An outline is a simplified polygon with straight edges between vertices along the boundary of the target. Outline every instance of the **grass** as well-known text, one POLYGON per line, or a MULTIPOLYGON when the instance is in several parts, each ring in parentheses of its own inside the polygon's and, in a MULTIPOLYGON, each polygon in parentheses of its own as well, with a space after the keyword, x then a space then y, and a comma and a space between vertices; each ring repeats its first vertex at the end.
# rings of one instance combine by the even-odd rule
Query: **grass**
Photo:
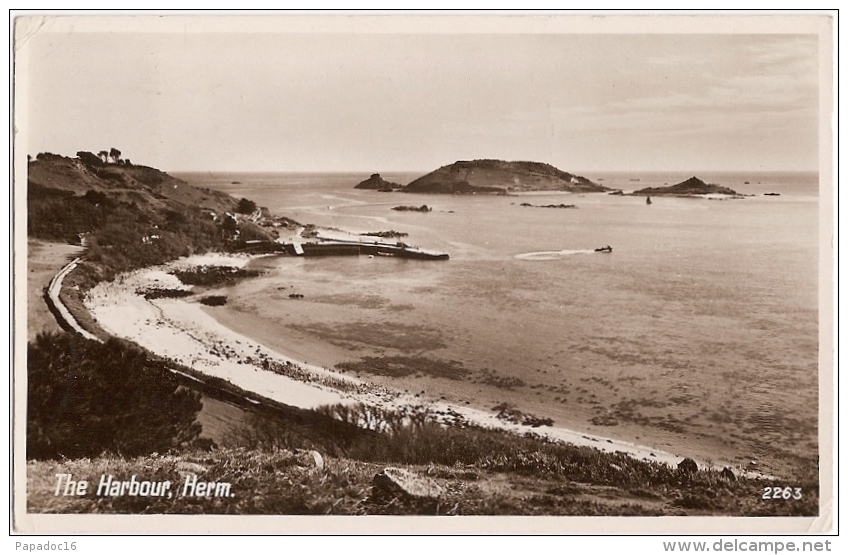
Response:
MULTIPOLYGON (((711 472, 689 481, 669 481, 643 486, 610 486, 600 481, 591 481, 567 471, 522 472, 462 463, 446 464, 437 463, 405 465, 415 473, 434 481, 443 492, 436 498, 425 502, 373 495, 372 480, 388 463, 323 455, 324 469, 316 468, 308 451, 294 448, 257 449, 223 448, 122 459, 113 457, 59 461, 30 461, 27 466, 28 512, 39 513, 225 514, 354 515, 391 514, 485 515, 627 515, 631 516, 694 515, 730 515, 749 516, 816 515, 818 496, 812 493, 801 501, 781 503, 761 500, 762 481, 721 482, 711 472), (173 489, 180 493, 187 476, 193 474, 200 480, 229 484, 232 497, 195 497, 174 495, 170 498, 130 496, 109 497, 96 495, 96 487, 104 474, 119 480, 171 481, 173 489), (85 497, 55 496, 57 474, 71 474, 74 480, 86 480, 91 484, 85 497)), ((606 463, 602 460, 587 460, 594 468, 606 463)))
MULTIPOLYGON (((762 500, 763 487, 779 485, 768 480, 739 477, 738 481, 727 481, 716 471, 680 472, 662 463, 636 460, 622 453, 607 453, 591 448, 549 441, 534 435, 523 437, 501 431, 460 424, 449 426, 438 424, 436 415, 420 407, 404 413, 361 406, 326 407, 322 412, 338 421, 356 425, 357 434, 341 426, 333 433, 324 423, 319 430, 287 422, 256 418, 236 434, 235 444, 258 452, 281 449, 316 449, 328 456, 352 461, 413 467, 464 469, 457 479, 475 483, 484 491, 495 491, 494 482, 506 477, 511 484, 530 484, 542 494, 580 492, 575 498, 596 501, 602 498, 625 500, 633 506, 628 509, 613 502, 613 507, 591 509, 588 514, 641 514, 651 506, 649 513, 723 515, 815 515, 818 511, 818 486, 815 474, 800 475, 793 483, 803 491, 802 499, 789 502, 762 500), (361 432, 363 426, 376 433, 361 432)), ((570 514, 562 506, 555 503, 552 514, 570 514)))
POLYGON ((28 340, 33 340, 37 334, 43 331, 60 331, 61 328, 45 300, 45 292, 51 280, 61 268, 82 251, 81 247, 57 243, 44 242, 30 239, 27 246, 27 332, 28 340))
POLYGON ((101 339, 105 340, 110 337, 99 325, 86 308, 84 302, 85 292, 95 283, 92 278, 92 268, 81 262, 74 270, 67 274, 63 282, 59 295, 60 300, 81 327, 101 339))

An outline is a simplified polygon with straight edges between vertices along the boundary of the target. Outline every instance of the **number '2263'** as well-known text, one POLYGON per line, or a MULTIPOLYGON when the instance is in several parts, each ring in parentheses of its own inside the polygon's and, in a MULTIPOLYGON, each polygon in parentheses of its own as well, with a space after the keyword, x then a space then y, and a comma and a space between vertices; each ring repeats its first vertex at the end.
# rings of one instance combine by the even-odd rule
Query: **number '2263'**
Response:
POLYGON ((802 489, 799 487, 765 487, 763 492, 762 499, 781 500, 788 500, 793 499, 798 500, 802 498, 802 489))

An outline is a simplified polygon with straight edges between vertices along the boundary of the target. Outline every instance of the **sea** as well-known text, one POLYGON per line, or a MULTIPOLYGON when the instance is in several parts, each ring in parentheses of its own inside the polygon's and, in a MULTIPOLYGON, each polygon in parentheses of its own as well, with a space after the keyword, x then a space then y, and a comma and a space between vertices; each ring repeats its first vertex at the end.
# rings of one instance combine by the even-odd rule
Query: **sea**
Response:
MULTIPOLYGON (((722 184, 750 197, 725 200, 653 197, 650 206, 644 197, 540 192, 509 196, 418 195, 353 189, 369 174, 200 173, 176 174, 192 184, 246 198, 298 222, 360 233, 393 230, 409 234, 400 240, 427 250, 449 252, 449 261, 406 260, 389 257, 268 257, 254 263, 264 274, 227 288, 228 306, 208 311, 225 324, 309 363, 344 369, 367 379, 431 399, 442 399, 496 412, 506 406, 554 421, 554 425, 651 446, 683 456, 744 465, 756 460, 760 469, 777 473, 814 469, 819 449, 819 270, 821 209, 818 174, 797 172, 699 173, 705 182, 722 184), (399 212, 393 206, 430 206, 429 212, 399 212), (545 208, 549 204, 573 204, 576 208, 545 208), (611 245, 611 254, 593 250, 611 245)), ((691 174, 596 172, 583 175, 605 186, 626 191, 678 183, 691 174)), ((382 174, 386 180, 405 184, 426 172, 382 174)))

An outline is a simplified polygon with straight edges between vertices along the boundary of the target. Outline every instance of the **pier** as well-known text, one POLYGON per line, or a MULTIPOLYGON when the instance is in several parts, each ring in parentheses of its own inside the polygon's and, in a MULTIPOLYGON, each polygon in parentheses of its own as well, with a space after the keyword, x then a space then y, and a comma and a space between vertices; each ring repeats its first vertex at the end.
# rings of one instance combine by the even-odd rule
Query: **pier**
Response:
POLYGON ((390 256, 402 258, 424 260, 449 260, 449 254, 441 252, 429 251, 400 242, 394 243, 382 243, 378 242, 368 243, 355 241, 329 240, 328 241, 295 243, 279 243, 271 241, 255 241, 247 242, 241 250, 252 253, 284 253, 289 255, 309 257, 318 256, 356 256, 360 255, 383 256, 390 256))

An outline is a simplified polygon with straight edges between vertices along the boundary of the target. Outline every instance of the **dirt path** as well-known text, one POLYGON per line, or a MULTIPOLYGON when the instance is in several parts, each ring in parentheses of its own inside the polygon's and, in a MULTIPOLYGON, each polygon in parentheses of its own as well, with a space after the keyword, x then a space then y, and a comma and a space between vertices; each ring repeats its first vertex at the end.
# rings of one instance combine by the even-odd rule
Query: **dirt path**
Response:
POLYGON ((65 244, 47 242, 32 239, 28 240, 27 258, 27 341, 34 339, 38 333, 49 331, 55 332, 62 331, 55 318, 48 308, 44 298, 44 291, 55 274, 68 262, 84 251, 83 247, 65 244))

